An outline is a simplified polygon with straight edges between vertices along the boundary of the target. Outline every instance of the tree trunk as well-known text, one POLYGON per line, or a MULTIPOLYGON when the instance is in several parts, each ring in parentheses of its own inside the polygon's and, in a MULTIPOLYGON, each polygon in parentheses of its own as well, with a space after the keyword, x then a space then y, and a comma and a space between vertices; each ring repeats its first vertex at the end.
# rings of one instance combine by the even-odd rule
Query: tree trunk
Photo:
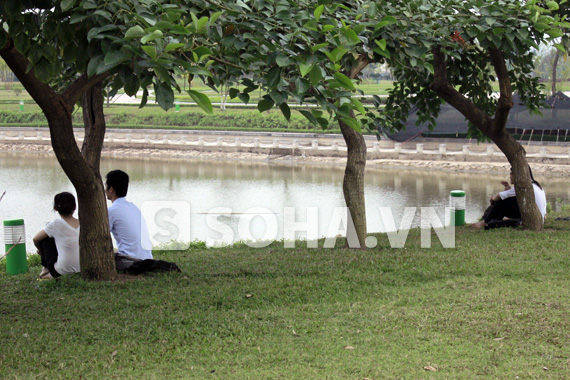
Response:
POLYGON ((555 49, 556 51, 555 58, 554 56, 552 67, 552 73, 551 90, 553 96, 556 93, 557 75, 557 67, 559 59, 560 53, 559 49, 555 49))
MULTIPOLYGON (((348 223, 347 230, 347 243, 350 248, 365 248, 367 234, 366 213, 364 189, 364 182, 367 148, 363 135, 355 130, 338 118, 340 128, 347 146, 347 162, 343 182, 343 193, 352 221, 348 223)), ((351 79, 357 78, 361 72, 369 63, 367 55, 362 54, 357 59, 354 66, 344 73, 351 79)), ((351 118, 356 119, 354 111, 350 111, 351 118)))
POLYGON ((364 176, 366 160, 366 144, 363 136, 348 125, 339 120, 339 124, 345 141, 347 146, 347 161, 343 183, 343 191, 346 204, 349 210, 353 225, 349 223, 347 229, 347 239, 351 248, 355 248, 366 247, 365 242, 367 234, 366 216, 364 190, 364 176), (358 240, 359 246, 355 247, 350 245, 350 241, 356 241, 354 234, 358 240))
POLYGON ((467 119, 495 143, 504 154, 513 168, 517 200, 521 212, 521 216, 524 228, 538 231, 542 229, 543 220, 536 203, 525 150, 510 134, 506 129, 509 112, 513 105, 511 85, 506 65, 501 52, 497 49, 489 49, 489 56, 498 78, 500 90, 500 95, 497 103, 497 107, 493 118, 482 111, 478 107, 449 84, 447 77, 447 69, 445 57, 440 48, 433 49, 434 57, 434 81, 431 88, 438 93, 438 95, 464 115, 467 119))
POLYGON ((491 138, 505 155, 511 165, 515 182, 514 184, 516 191, 517 202, 520 210, 524 228, 537 231, 541 230, 543 225, 543 218, 536 204, 532 182, 525 150, 507 131, 502 135, 492 136, 491 138))
POLYGON ((106 127, 103 110, 103 98, 101 85, 97 84, 90 88, 83 96, 83 118, 85 126, 85 136, 82 148, 82 155, 90 169, 90 176, 93 177, 88 186, 83 186, 81 194, 77 188, 79 201, 79 215, 81 222, 80 245, 82 274, 85 278, 97 280, 113 280, 116 275, 113 246, 110 235, 106 199, 103 183, 100 172, 100 159, 106 127))

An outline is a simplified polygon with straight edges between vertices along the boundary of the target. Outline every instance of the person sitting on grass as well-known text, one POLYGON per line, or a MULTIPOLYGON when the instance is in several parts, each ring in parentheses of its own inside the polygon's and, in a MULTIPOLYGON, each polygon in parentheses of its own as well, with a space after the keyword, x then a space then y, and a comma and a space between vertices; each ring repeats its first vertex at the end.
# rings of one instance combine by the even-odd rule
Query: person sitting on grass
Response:
POLYGON ((149 259, 153 259, 150 239, 146 223, 138 207, 125 199, 128 190, 129 178, 128 174, 120 170, 112 170, 106 176, 106 186, 105 190, 107 198, 112 203, 108 210, 110 231, 116 242, 118 249, 118 254, 142 260, 149 259))
POLYGON ((53 210, 58 212, 61 218, 53 220, 34 236, 33 241, 38 250, 43 268, 39 277, 43 279, 56 278, 68 274, 80 272, 79 245, 79 238, 80 224, 78 219, 73 216, 76 209, 76 203, 75 198, 71 193, 63 192, 55 195, 53 210))
MULTIPOLYGON (((516 196, 515 188, 510 186, 508 182, 504 181, 499 182, 504 186, 504 191, 497 193, 490 198, 490 206, 485 212, 482 220, 472 225, 472 227, 479 229, 486 227, 493 221, 500 221, 506 218, 509 219, 521 219, 520 211, 516 196)), ((535 197, 535 201, 541 214, 542 214, 543 222, 546 214, 546 200, 545 193, 540 183, 535 180, 529 167, 530 176, 531 178, 535 197)), ((512 168, 511 167, 510 176, 510 183, 514 185, 514 177, 512 168)))

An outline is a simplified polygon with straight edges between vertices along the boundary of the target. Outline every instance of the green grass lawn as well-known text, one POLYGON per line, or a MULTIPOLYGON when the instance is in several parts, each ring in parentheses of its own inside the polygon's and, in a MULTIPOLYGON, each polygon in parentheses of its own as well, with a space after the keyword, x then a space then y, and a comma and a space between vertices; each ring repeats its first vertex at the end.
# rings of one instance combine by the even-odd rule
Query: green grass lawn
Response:
POLYGON ((300 241, 295 249, 285 249, 280 242, 259 250, 242 245, 212 249, 196 244, 186 251, 155 251, 155 258, 177 262, 184 273, 145 275, 111 283, 85 282, 77 275, 42 282, 35 279, 41 268, 33 258, 29 273, 12 277, 5 274, 5 264, 0 263, 0 366, 3 379, 407 379, 566 379, 570 377, 570 302, 569 221, 554 221, 552 216, 542 233, 511 229, 476 232, 465 226, 456 230, 456 249, 443 249, 434 235, 431 249, 420 249, 420 230, 412 230, 405 249, 390 249, 386 235, 378 234, 379 246, 371 250, 309 249, 300 241))

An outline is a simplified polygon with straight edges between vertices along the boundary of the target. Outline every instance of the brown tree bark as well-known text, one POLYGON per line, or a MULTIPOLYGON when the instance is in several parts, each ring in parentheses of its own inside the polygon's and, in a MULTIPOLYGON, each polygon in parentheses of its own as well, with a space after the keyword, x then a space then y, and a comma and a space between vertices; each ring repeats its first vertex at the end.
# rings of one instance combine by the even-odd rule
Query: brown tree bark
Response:
POLYGON ((78 198, 78 211, 81 222, 80 239, 80 255, 82 274, 86 279, 113 280, 116 276, 110 241, 106 204, 98 167, 104 129, 104 124, 101 132, 100 114, 96 117, 86 134, 84 145, 84 154, 80 151, 74 136, 72 121, 72 112, 76 102, 95 85, 100 85, 105 75, 96 76, 89 78, 85 75, 80 76, 61 93, 57 93, 47 84, 41 82, 34 76, 34 70, 26 71, 29 64, 28 60, 16 50, 11 40, 0 50, 0 55, 18 78, 24 87, 40 107, 48 120, 52 146, 59 163, 76 190, 78 198))
MULTIPOLYGON (((350 248, 364 248, 367 235, 366 214, 364 190, 364 181, 367 147, 363 135, 355 130, 339 119, 340 128, 347 146, 347 162, 343 182, 343 192, 346 204, 349 210, 352 221, 348 226, 347 231, 347 241, 350 248), (358 246, 355 245, 356 241, 358 241, 358 246)), ((368 64, 367 56, 363 55, 359 58, 356 66, 346 73, 348 77, 352 79, 356 78, 359 74, 368 64)), ((355 118, 354 112, 351 112, 351 117, 355 118)))
POLYGON ((365 247, 365 241, 367 233, 365 204, 364 187, 364 175, 366 160, 366 144, 363 136, 348 125, 339 120, 339 124, 345 141, 347 146, 347 160, 343 182, 343 194, 353 222, 348 224, 347 233, 347 239, 350 248, 358 248, 365 247), (352 242, 358 241, 359 245, 355 246, 352 242))
POLYGON ((515 180, 515 187, 523 224, 525 228, 532 230, 542 230, 542 217, 535 202, 534 193, 525 150, 509 133, 506 128, 509 112, 513 105, 511 85, 506 65, 501 52, 497 49, 488 49, 489 57, 497 75, 500 88, 500 93, 494 117, 489 116, 449 84, 447 78, 447 65, 445 55, 437 48, 433 50, 434 56, 434 81, 431 88, 438 93, 440 97, 459 111, 472 123, 496 144, 505 155, 512 167, 515 180))

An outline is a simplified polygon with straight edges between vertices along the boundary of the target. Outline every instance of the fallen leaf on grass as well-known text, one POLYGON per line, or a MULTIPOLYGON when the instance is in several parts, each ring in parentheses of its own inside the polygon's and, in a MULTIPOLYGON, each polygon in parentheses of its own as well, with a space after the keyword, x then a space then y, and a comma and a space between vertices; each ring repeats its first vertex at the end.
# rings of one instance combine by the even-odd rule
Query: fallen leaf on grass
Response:
POLYGON ((115 357, 117 355, 118 351, 116 350, 111 353, 111 358, 115 357))
POLYGON ((427 371, 431 371, 435 372, 438 370, 432 366, 427 365, 429 366, 424 366, 423 369, 427 371))
POLYGON ((505 339, 505 337, 500 337, 498 338, 494 338, 495 341, 499 341, 505 339))
POLYGON ((246 294, 245 298, 246 297, 247 298, 251 298, 254 296, 251 294, 246 294))
POLYGON ((348 345, 346 346, 344 346, 343 349, 348 350, 352 350, 356 349, 352 346, 348 345))

